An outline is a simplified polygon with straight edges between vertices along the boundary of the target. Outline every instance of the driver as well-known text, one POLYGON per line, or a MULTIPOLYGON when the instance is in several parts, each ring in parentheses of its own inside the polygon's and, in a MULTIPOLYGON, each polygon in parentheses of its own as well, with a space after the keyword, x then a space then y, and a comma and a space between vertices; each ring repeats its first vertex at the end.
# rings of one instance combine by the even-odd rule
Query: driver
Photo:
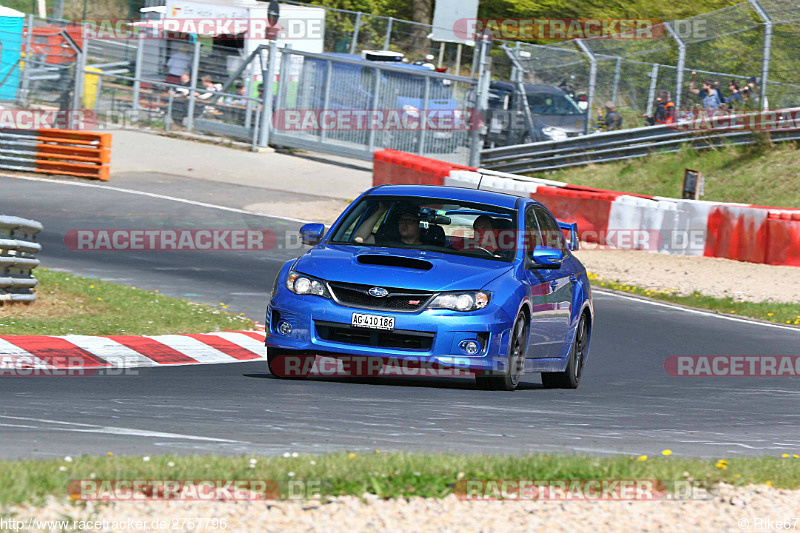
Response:
MULTIPOLYGON (((418 245, 423 244, 421 239, 420 218, 419 208, 413 204, 407 203, 397 203, 393 212, 398 216, 396 228, 400 243, 406 245, 418 245)), ((386 213, 389 208, 389 204, 381 202, 378 209, 360 225, 354 236, 354 241, 358 243, 365 243, 372 244, 376 243, 376 235, 371 231, 379 219, 386 213)), ((397 242, 397 239, 391 237, 387 240, 397 242)))

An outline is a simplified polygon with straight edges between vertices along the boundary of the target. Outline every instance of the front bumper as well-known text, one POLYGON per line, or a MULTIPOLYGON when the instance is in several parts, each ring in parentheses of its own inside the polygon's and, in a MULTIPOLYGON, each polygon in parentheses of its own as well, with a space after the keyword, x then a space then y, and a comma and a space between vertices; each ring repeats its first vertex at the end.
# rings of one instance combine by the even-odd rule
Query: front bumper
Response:
POLYGON ((504 371, 508 350, 508 343, 513 320, 504 310, 491 304, 484 309, 465 313, 440 309, 432 309, 409 313, 348 307, 318 296, 301 296, 279 289, 268 305, 266 315, 266 348, 300 351, 307 354, 330 355, 358 355, 405 361, 418 361, 433 364, 478 370, 504 371), (395 317, 394 331, 389 333, 363 328, 352 328, 350 324, 353 312, 395 317), (459 346, 465 340, 478 340, 484 349, 474 355, 466 355, 459 346), (283 335, 278 330, 278 323, 286 320, 291 326, 291 332, 283 335))

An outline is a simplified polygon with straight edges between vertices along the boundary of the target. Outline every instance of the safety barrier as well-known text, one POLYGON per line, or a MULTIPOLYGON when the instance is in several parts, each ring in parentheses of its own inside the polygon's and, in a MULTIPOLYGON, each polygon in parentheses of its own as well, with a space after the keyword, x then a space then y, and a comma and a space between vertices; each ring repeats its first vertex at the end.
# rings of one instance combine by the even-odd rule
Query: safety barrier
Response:
POLYGON ((108 182, 111 144, 111 134, 72 130, 43 128, 35 130, 20 130, 0 129, 0 168, 13 170, 91 178, 108 182))
POLYGON ((40 261, 33 256, 41 250, 41 245, 35 242, 37 234, 43 229, 42 223, 12 216, 0 216, 0 303, 7 301, 18 302, 31 302, 36 300, 36 295, 32 289, 37 285, 37 281, 30 272, 39 265, 40 261))
POLYGON ((384 150, 391 153, 376 152, 372 184, 425 184, 459 186, 504 192, 540 200, 558 218, 566 222, 577 222, 581 240, 622 249, 639 249, 670 254, 715 257, 765 264, 800 266, 800 210, 748 205, 636 195, 475 168, 463 167, 410 154, 384 150))

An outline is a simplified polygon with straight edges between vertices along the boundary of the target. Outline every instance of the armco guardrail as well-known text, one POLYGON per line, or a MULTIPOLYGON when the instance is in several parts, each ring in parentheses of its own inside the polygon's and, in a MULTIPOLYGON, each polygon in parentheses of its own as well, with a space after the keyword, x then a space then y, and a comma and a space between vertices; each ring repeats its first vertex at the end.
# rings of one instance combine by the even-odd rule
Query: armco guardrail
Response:
POLYGON ((669 126, 654 126, 593 134, 560 141, 549 141, 489 149, 481 151, 481 165, 485 168, 507 172, 520 173, 553 170, 567 167, 644 157, 654 153, 676 152, 688 144, 697 150, 726 145, 745 145, 759 142, 764 132, 768 131, 770 140, 774 142, 800 140, 800 129, 772 129, 761 132, 742 129, 711 129, 705 130, 681 129, 679 125, 669 126))
POLYGON ((111 143, 111 134, 71 130, 43 128, 34 130, 22 130, 0 129, 0 168, 14 170, 91 178, 108 181, 111 143))
POLYGON ((36 300, 36 295, 32 289, 38 284, 31 271, 41 263, 33 256, 41 250, 41 245, 35 242, 37 234, 43 229, 42 223, 12 216, 0 216, 0 304, 7 301, 16 302, 32 302, 36 300))

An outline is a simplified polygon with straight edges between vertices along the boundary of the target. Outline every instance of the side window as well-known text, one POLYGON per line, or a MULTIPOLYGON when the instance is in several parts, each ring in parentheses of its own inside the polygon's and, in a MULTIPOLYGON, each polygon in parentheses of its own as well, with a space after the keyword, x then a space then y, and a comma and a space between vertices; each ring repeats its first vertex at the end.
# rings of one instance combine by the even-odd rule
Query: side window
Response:
POLYGON ((542 236, 540 230, 539 224, 533 207, 529 207, 526 211, 525 216, 525 254, 527 258, 536 246, 543 244, 542 236))
POLYGON ((556 221, 552 216, 543 209, 535 206, 534 211, 539 222, 539 226, 542 230, 543 244, 560 250, 566 253, 567 247, 563 234, 556 221))

